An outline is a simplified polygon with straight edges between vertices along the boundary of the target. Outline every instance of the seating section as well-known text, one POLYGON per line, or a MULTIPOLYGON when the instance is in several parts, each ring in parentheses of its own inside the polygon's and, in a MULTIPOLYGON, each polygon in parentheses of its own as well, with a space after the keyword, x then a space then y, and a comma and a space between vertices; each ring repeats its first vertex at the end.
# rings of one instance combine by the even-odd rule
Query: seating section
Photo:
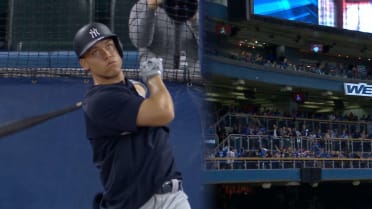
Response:
POLYGON ((205 167, 208 169, 274 169, 297 168, 310 168, 314 167, 327 168, 372 168, 372 138, 371 134, 368 130, 370 126, 371 118, 364 115, 360 117, 347 115, 335 117, 333 114, 321 114, 310 117, 305 117, 306 114, 302 114, 301 117, 291 117, 278 111, 251 112, 223 110, 216 114, 218 122, 210 127, 207 133, 208 137, 205 153, 205 167))

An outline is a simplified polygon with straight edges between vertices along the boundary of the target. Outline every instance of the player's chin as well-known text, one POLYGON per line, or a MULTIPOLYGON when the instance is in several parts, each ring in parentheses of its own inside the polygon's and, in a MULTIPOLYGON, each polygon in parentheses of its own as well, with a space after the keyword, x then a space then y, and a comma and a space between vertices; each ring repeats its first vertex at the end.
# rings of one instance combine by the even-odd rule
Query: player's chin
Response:
POLYGON ((121 67, 122 66, 118 64, 120 63, 112 63, 114 64, 107 65, 105 71, 107 73, 117 73, 122 71, 121 67))
POLYGON ((119 68, 108 68, 103 72, 102 72, 100 76, 105 78, 108 79, 114 78, 118 76, 122 73, 122 70, 119 68))
POLYGON ((113 77, 119 76, 122 72, 123 74, 122 69, 118 68, 114 68, 116 69, 109 71, 108 75, 111 75, 113 77))

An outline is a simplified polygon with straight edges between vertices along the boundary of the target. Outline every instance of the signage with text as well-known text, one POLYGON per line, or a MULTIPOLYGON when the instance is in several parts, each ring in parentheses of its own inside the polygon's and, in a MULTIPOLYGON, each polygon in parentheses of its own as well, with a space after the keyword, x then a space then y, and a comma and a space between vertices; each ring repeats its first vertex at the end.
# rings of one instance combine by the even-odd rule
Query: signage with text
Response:
POLYGON ((364 83, 344 83, 344 85, 345 95, 349 95, 360 96, 372 97, 372 85, 371 85, 364 83))

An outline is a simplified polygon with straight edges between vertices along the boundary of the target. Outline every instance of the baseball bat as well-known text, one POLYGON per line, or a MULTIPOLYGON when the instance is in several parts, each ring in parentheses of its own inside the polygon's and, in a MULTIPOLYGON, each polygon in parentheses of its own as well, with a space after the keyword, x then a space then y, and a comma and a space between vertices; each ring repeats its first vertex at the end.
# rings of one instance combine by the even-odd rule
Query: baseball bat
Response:
POLYGON ((78 102, 73 105, 57 110, 45 113, 38 115, 32 116, 12 122, 8 123, 4 125, 0 125, 0 138, 6 136, 10 135, 14 133, 18 132, 36 125, 46 121, 57 117, 76 110, 80 109, 82 106, 82 102, 78 102))

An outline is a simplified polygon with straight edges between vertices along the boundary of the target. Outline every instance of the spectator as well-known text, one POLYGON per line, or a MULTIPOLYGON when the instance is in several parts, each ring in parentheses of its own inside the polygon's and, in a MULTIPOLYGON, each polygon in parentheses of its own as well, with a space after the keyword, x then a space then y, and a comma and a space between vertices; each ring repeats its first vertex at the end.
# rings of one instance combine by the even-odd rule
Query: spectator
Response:
POLYGON ((226 162, 227 162, 227 168, 229 169, 233 169, 234 167, 234 159, 232 158, 235 158, 235 153, 231 147, 229 147, 227 152, 226 157, 228 158, 226 162))
MULTIPOLYGON (((178 62, 181 55, 186 57, 187 66, 184 66, 189 70, 200 71, 199 67, 198 52, 198 44, 199 40, 198 31, 198 13, 193 11, 195 5, 191 4, 197 4, 197 1, 187 1, 187 4, 190 4, 190 8, 185 8, 185 10, 189 9, 188 14, 194 12, 194 15, 186 21, 178 21, 171 17, 167 12, 166 6, 166 1, 160 0, 139 0, 131 9, 129 21, 129 37, 133 44, 138 48, 140 55, 140 61, 153 57, 163 58, 163 64, 165 69, 180 69, 180 63, 178 62)), ((177 11, 181 13, 183 11, 177 11)))

